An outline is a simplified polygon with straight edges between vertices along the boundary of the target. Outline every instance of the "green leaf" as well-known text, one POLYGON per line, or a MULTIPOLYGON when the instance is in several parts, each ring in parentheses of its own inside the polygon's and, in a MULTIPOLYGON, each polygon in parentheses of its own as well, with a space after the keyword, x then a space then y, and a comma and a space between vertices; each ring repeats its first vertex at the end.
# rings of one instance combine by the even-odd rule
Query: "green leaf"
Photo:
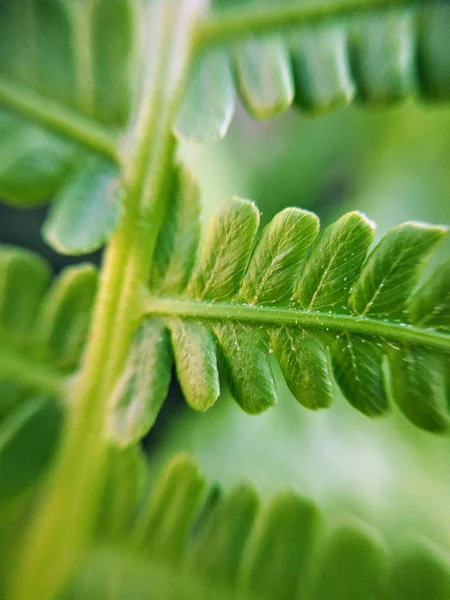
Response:
POLYGON ((237 292, 249 260, 259 222, 259 213, 255 205, 251 202, 234 198, 217 212, 206 232, 198 264, 192 276, 189 286, 189 291, 197 298, 212 298, 223 300, 231 297, 237 292))
POLYGON ((355 93, 355 87, 351 75, 347 50, 347 32, 345 27, 341 25, 327 26, 320 25, 306 30, 297 32, 292 38, 291 46, 293 53, 294 77, 296 84, 295 103, 299 106, 313 112, 324 113, 350 103, 355 93))
POLYGON ((268 304, 281 302, 289 297, 293 290, 300 266, 306 252, 317 235, 319 230, 319 219, 312 213, 293 208, 288 208, 276 215, 262 233, 242 282, 239 295, 244 300, 251 304, 268 304))
POLYGON ((423 326, 439 328, 450 328, 450 289, 448 283, 450 280, 450 261, 446 261, 436 269, 430 278, 414 295, 408 308, 409 318, 412 323, 423 326))
POLYGON ((96 526, 96 534, 102 540, 114 541, 126 539, 129 535, 130 530, 137 515, 147 482, 148 476, 148 469, 146 456, 140 446, 136 445, 121 449, 111 446, 108 450, 108 456, 106 470, 106 482, 101 499, 96 526))
POLYGON ((174 456, 162 470, 137 519, 133 505, 128 516, 135 524, 110 547, 102 546, 100 553, 90 554, 88 562, 61 600, 91 597, 106 599, 157 598, 163 600, 205 600, 212 597, 222 600, 286 599, 325 600, 351 600, 391 598, 397 600, 424 598, 448 598, 449 571, 448 556, 439 548, 429 543, 415 543, 392 560, 390 550, 378 532, 354 517, 347 518, 331 528, 322 526, 321 511, 310 501, 291 491, 279 492, 267 500, 260 510, 258 497, 251 486, 243 483, 224 495, 219 491, 211 504, 211 496, 205 496, 205 482, 194 461, 186 454, 174 456))
POLYGON ((448 554, 432 543, 427 541, 415 541, 413 546, 404 550, 394 563, 392 577, 392 590, 393 600, 421 600, 426 597, 435 600, 447 600, 450 593, 450 558, 448 554))
POLYGON ((283 492, 275 496, 259 513, 246 546, 241 566, 240 581, 244 593, 270 599, 289 600, 297 595, 309 560, 311 556, 319 526, 319 512, 314 504, 290 492, 283 492))
MULTIPOLYGON (((387 566, 388 560, 387 551, 379 533, 354 519, 339 525, 324 542, 314 567, 315 571, 311 600, 360 600, 364 598, 385 598, 387 579, 387 566)), ((405 599, 410 597, 405 595, 405 599)))
POLYGON ((447 382, 448 378, 449 357, 423 348, 402 346, 391 349, 388 355, 391 375, 390 380, 391 393, 398 406, 411 422, 430 431, 438 433, 445 432, 449 429, 450 423, 447 382))
POLYGON ((172 566, 176 566, 182 557, 187 539, 193 523, 199 512, 205 491, 205 482, 197 466, 190 457, 181 453, 173 458, 156 483, 136 522, 136 526, 133 534, 135 548, 141 553, 148 553, 156 561, 166 561, 172 566))
POLYGON ((220 390, 215 341, 209 329, 200 323, 171 319, 169 325, 171 336, 171 341, 175 360, 178 379, 187 403, 196 410, 204 411, 210 408, 218 398, 220 390))
POLYGON ((188 281, 195 263, 200 234, 200 195, 197 183, 189 172, 182 167, 178 167, 174 172, 170 180, 170 188, 168 192, 168 208, 157 242, 153 259, 151 286, 161 293, 172 293, 181 292, 185 287, 188 281))
POLYGON ((317 336, 306 331, 295 328, 282 327, 274 331, 271 336, 271 342, 273 350, 278 360, 287 384, 294 397, 306 408, 313 409, 327 408, 332 404, 334 395, 330 366, 326 348, 317 336))
POLYGON ((229 588, 233 589, 237 584, 239 570, 244 549, 258 510, 259 500, 255 490, 247 484, 242 484, 234 489, 214 506, 202 529, 196 535, 186 557, 186 568, 188 572, 194 572, 197 576, 209 581, 212 589, 219 587, 229 588))
POLYGON ((448 101, 450 93, 450 58, 443 40, 447 38, 450 24, 450 7, 443 2, 421 12, 418 27, 419 42, 418 47, 418 58, 419 76, 423 95, 427 98, 440 101, 448 101))
POLYGON ((0 55, 1 73, 21 85, 79 111, 103 119, 105 111, 110 123, 112 114, 117 115, 113 125, 124 124, 123 118, 128 116, 128 107, 124 116, 124 106, 131 83, 127 76, 134 43, 134 24, 138 14, 133 0, 118 0, 106 11, 103 1, 73 3, 62 0, 32 0, 22 7, 10 0, 3 3, 2 11, 0 55), (120 29, 121 36, 115 36, 114 31, 120 29), (109 87, 109 99, 105 94, 109 87))
POLYGON ((179 113, 174 128, 175 134, 188 140, 205 141, 213 141, 224 137, 233 116, 235 99, 235 91, 230 64, 227 54, 222 49, 210 51, 200 58, 195 66, 179 113))
MULTIPOLYGON (((226 12, 213 10, 201 15, 194 37, 196 59, 174 128, 177 135, 192 140, 215 140, 225 135, 234 113, 236 88, 253 117, 267 118, 287 109, 295 95, 296 103, 314 112, 323 112, 347 104, 356 96, 370 105, 384 103, 420 92, 427 97, 449 100, 448 60, 445 50, 449 11, 444 4, 408 4, 402 9, 392 3, 368 1, 349 6, 347 2, 336 2, 324 7, 313 4, 265 5, 264 11, 250 3, 248 8, 228 3, 226 12), (419 78, 411 77, 418 70, 419 78)), ((64 0, 30 0, 24 9, 10 0, 5 0, 0 28, 0 101, 13 116, 18 115, 15 138, 39 139, 23 149, 13 169, 0 174, 0 189, 10 201, 25 204, 45 201, 62 183, 79 147, 58 138, 55 133, 100 155, 117 158, 115 132, 128 122, 138 86, 138 68, 146 54, 139 26, 147 17, 145 3, 123 0, 70 3, 64 0), (29 173, 25 179, 18 177, 25 164, 29 173)), ((8 157, 16 155, 7 149, 8 157)))
POLYGON ((163 322, 158 319, 146 319, 136 333, 127 363, 112 395, 109 419, 109 434, 113 443, 120 447, 125 447, 131 445, 145 435, 154 423, 167 393, 170 380, 171 368, 171 360, 169 338, 169 334, 163 322))
POLYGON ((352 212, 345 215, 324 230, 303 267, 293 298, 303 309, 324 311, 331 309, 347 312, 346 306, 352 284, 359 272, 374 235, 374 226, 363 214, 352 212))
POLYGON ((251 414, 258 414, 277 403, 277 396, 274 377, 268 361, 269 345, 268 335, 248 325, 239 323, 235 325, 215 325, 214 330, 220 349, 220 357, 232 395, 244 410, 251 414), (247 359, 250 355, 252 359, 250 363, 247 359))
POLYGON ((348 334, 338 336, 332 348, 333 371, 337 382, 343 394, 350 403, 363 413, 372 417, 382 415, 389 409, 383 367, 383 341, 373 341, 364 337, 348 334))
POLYGON ((103 0, 71 3, 64 0, 31 0, 20 6, 12 0, 5 0, 2 5, 2 19, 0 23, 0 101, 2 110, 0 114, 0 194, 9 202, 26 205, 44 202, 60 189, 73 169, 93 154, 115 158, 115 129, 127 124, 138 78, 132 69, 139 63, 136 59, 139 53, 137 24, 143 9, 132 0, 117 0, 111 5, 103 0))
POLYGON ((5 246, 0 246, 0 313, 1 335, 12 341, 13 344, 20 347, 27 346, 29 341, 29 334, 36 318, 37 312, 45 291, 49 284, 51 273, 49 265, 41 258, 27 250, 5 246))
POLYGON ((57 446, 62 423, 62 410, 53 398, 33 398, 15 410, 2 424, 0 428, 0 502, 5 502, 35 486, 48 468, 57 446))
POLYGON ((51 272, 48 264, 38 256, 26 250, 0 245, 0 389, 2 400, 2 412, 28 396, 31 390, 39 390, 47 394, 60 396, 66 392, 67 376, 76 370, 84 347, 91 316, 97 283, 97 274, 95 268, 86 264, 66 268, 48 289, 51 272))
MULTIPOLYGON (((347 105, 355 98, 369 107, 387 105, 399 100, 421 96, 448 101, 450 87, 448 55, 446 47, 450 11, 444 2, 384 2, 379 0, 349 3, 336 1, 327 3, 315 2, 303 3, 237 2, 215 3, 220 5, 198 28, 199 43, 204 53, 217 46, 228 49, 236 64, 234 78, 241 100, 251 115, 257 118, 267 118, 289 108, 295 94, 294 104, 314 114, 320 114, 347 105)), ((209 122, 200 112, 196 123, 199 137, 208 130, 209 122)))
POLYGON ((67 267, 53 283, 41 305, 37 326, 37 343, 40 347, 41 358, 52 363, 65 370, 72 369, 77 365, 86 342, 92 309, 97 289, 98 277, 97 271, 93 265, 87 264, 82 264, 77 266, 67 267))
POLYGON ((353 72, 357 83, 358 99, 367 103, 383 105, 397 102, 406 98, 413 93, 415 69, 414 60, 414 25, 412 12, 404 9, 386 12, 384 18, 375 19, 369 15, 352 29, 351 46, 353 62, 353 72))
POLYGON ((179 293, 161 294, 155 288, 148 294, 145 311, 177 324, 172 337, 177 371, 189 403, 196 408, 205 409, 213 403, 219 393, 216 360, 222 368, 233 396, 246 412, 258 414, 277 403, 277 393, 270 363, 270 354, 275 353, 290 390, 299 402, 309 409, 325 408, 332 403, 334 392, 333 376, 349 403, 368 416, 382 415, 389 411, 389 399, 393 399, 412 423, 430 431, 446 431, 450 426, 448 410, 448 366, 450 358, 450 338, 446 327, 449 286, 446 263, 416 292, 417 284, 426 261, 447 232, 446 227, 407 222, 390 230, 367 257, 374 235, 374 226, 362 213, 347 213, 317 236, 318 219, 310 213, 292 208, 281 211, 262 232, 255 245, 258 212, 250 201, 235 198, 217 210, 206 230, 199 252, 193 251, 198 260, 186 289, 179 293), (429 327, 423 315, 435 315, 429 327))
POLYGON ((234 51, 236 74, 236 83, 240 97, 249 113, 257 119, 269 119, 287 110, 292 103, 294 96, 294 84, 290 62, 290 56, 282 40, 278 37, 267 39, 249 39, 237 45, 234 51))
POLYGON ((74 71, 75 56, 71 51, 69 40, 73 25, 70 14, 63 1, 50 2, 46 0, 34 0, 20 7, 14 2, 3 2, 3 15, 1 28, 2 40, 0 51, 2 70, 12 78, 17 78, 23 85, 27 85, 47 94, 49 89, 64 100, 68 101, 76 86, 74 71))
POLYGON ((120 216, 119 193, 119 187, 116 168, 110 163, 96 158, 90 158, 64 186, 57 195, 56 201, 47 220, 44 225, 43 233, 46 240, 54 249, 63 254, 85 254, 96 250, 105 242, 116 226, 120 216))
POLYGON ((447 232, 447 228, 417 223, 405 223, 390 230, 369 257, 357 281, 353 287, 350 302, 353 309, 357 314, 380 317, 389 316, 400 320, 405 318, 406 303, 417 283, 418 274, 423 263, 431 254, 436 245, 441 241, 447 232))
POLYGON ((5 201, 25 207, 36 205, 47 201, 49 197, 67 176, 73 163, 77 158, 77 148, 53 134, 38 128, 1 109, 0 114, 0 195, 5 201))
POLYGON ((136 64, 133 59, 136 51, 139 13, 137 7, 137 3, 133 0, 116 0, 112 3, 108 0, 97 0, 92 4, 91 23, 93 68, 94 104, 102 121, 113 126, 126 123, 129 115, 129 110, 133 96, 136 74, 132 71, 136 64))

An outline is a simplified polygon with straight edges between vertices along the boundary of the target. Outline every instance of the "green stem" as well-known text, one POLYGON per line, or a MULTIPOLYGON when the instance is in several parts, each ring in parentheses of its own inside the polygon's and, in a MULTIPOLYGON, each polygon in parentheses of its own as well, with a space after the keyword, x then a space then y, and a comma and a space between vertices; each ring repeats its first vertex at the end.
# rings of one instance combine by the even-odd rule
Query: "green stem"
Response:
POLYGON ((155 30, 147 33, 152 43, 151 63, 139 107, 137 122, 128 135, 133 147, 129 156, 125 151, 121 163, 124 167, 123 180, 125 189, 124 218, 108 247, 86 352, 58 462, 49 481, 45 500, 27 536, 11 596, 12 600, 50 600, 60 588, 80 557, 89 539, 102 489, 108 439, 106 428, 109 395, 125 360, 136 323, 136 305, 140 301, 137 292, 147 279, 153 251, 164 212, 164 186, 173 151, 171 127, 190 60, 192 17, 197 14, 197 0, 156 0, 150 5, 152 11, 150 23, 155 30))
POLYGON ((332 0, 328 2, 312 3, 294 3, 280 2, 266 3, 259 7, 252 6, 248 8, 219 12, 199 22, 196 28, 195 37, 197 51, 209 46, 231 41, 245 36, 275 33, 282 29, 294 28, 303 25, 310 25, 329 19, 342 18, 364 12, 400 7, 423 6, 429 5, 429 0, 332 0))
POLYGON ((145 305, 144 314, 157 314, 167 316, 173 316, 203 320, 258 323, 270 326, 279 326, 283 325, 340 332, 354 333, 372 337, 380 337, 394 342, 419 345, 439 350, 450 352, 450 335, 434 330, 425 329, 406 324, 391 322, 358 316, 308 311, 285 307, 281 308, 262 306, 242 305, 230 303, 217 303, 163 298, 149 297, 145 305))
POLYGON ((63 395, 67 390, 66 384, 67 384, 66 378, 58 371, 50 366, 30 359, 11 347, 0 341, 0 371, 1 375, 9 377, 35 389, 52 394, 63 395))
POLYGON ((32 90, 22 87, 0 76, 0 104, 25 117, 34 123, 38 123, 69 139, 80 143, 87 148, 99 154, 117 161, 116 140, 114 136, 100 124, 58 104, 50 99, 44 98, 32 90))

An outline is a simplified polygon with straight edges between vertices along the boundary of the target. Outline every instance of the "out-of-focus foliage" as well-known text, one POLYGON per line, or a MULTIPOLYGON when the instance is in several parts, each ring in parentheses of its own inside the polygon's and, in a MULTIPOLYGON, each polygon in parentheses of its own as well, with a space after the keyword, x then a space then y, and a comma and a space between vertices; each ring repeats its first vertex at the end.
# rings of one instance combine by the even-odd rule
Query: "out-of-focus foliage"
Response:
POLYGON ((36 487, 55 453, 64 413, 62 396, 78 366, 80 357, 85 344, 92 306, 97 288, 97 273, 95 268, 87 264, 69 267, 50 284, 50 267, 44 260, 26 250, 4 246, 0 250, 0 350, 4 362, 0 385, 1 405, 0 416, 0 504, 27 493, 30 487, 36 487), (36 397, 36 385, 41 393, 36 397))
MULTIPOLYGON (((207 495, 206 483, 194 461, 182 453, 170 461, 143 500, 121 513, 128 525, 108 548, 103 540, 65 592, 60 595, 61 600, 73 600, 87 597, 120 599, 157 597, 161 599, 202 600, 213 596, 226 600, 238 597, 243 600, 360 600, 364 598, 402 600, 432 591, 434 600, 445 600, 450 592, 450 558, 443 549, 425 539, 415 539, 406 552, 387 543, 379 533, 359 519, 344 514, 332 519, 326 518, 315 503, 295 492, 284 490, 261 502, 253 486, 242 483, 227 491, 207 495)), ((111 490, 107 506, 114 506, 117 499, 122 507, 121 491, 119 486, 111 490)))

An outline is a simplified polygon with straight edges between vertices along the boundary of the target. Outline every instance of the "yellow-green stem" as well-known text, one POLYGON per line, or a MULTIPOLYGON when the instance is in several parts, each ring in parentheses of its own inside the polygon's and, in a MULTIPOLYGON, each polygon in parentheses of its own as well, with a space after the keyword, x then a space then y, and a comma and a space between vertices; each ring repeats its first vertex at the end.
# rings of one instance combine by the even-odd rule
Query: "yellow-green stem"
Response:
POLYGON ((155 30, 148 34, 152 41, 152 57, 153 63, 144 86, 137 121, 129 136, 131 152, 125 152, 122 160, 124 189, 124 217, 107 250, 87 349, 84 358, 80 379, 72 400, 73 409, 68 422, 57 462, 49 480, 44 500, 27 535, 10 596, 12 600, 50 600, 63 585, 80 558, 90 536, 98 500, 101 493, 108 442, 106 427, 109 393, 122 367, 136 323, 136 304, 139 300, 138 291, 146 280, 165 206, 163 190, 173 152, 171 126, 190 59, 190 35, 194 18, 202 3, 195 0, 155 0, 151 6, 150 22, 155 30))

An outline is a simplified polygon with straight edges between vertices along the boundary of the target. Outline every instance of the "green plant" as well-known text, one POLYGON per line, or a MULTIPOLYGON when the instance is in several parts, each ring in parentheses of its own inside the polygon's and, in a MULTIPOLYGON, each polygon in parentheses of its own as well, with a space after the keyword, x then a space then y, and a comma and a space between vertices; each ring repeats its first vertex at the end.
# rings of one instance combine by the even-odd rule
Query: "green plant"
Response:
POLYGON ((448 228, 409 222, 391 229, 371 252, 374 225, 358 212, 348 213, 320 233, 316 215, 296 208, 283 210, 258 235, 259 213, 252 202, 234 198, 217 211, 201 242, 199 190, 177 155, 177 139, 209 140, 225 135, 234 110, 236 88, 251 115, 266 119, 295 104, 318 114, 357 100, 372 105, 396 102, 415 93, 429 99, 448 100, 450 57, 446 48, 450 11, 444 4, 401 0, 344 0, 331 4, 217 3, 214 7, 201 0, 20 0, 3 1, 0 28, 0 192, 5 199, 22 207, 54 198, 43 233, 49 244, 62 253, 83 254, 107 243, 100 276, 89 264, 68 268, 51 285, 48 264, 29 252, 5 247, 0 253, 0 383, 3 397, 0 454, 2 529, 7 540, 26 529, 7 559, 11 599, 66 597, 146 597, 156 589, 159 597, 189 598, 214 594, 293 598, 299 593, 314 598, 415 596, 449 597, 449 570, 444 556, 424 542, 413 543, 406 557, 390 559, 378 535, 356 521, 343 524, 314 550, 320 518, 315 505, 289 492, 281 494, 255 518, 257 498, 251 488, 241 488, 201 509, 205 482, 189 458, 177 458, 144 504, 144 467, 138 443, 151 427, 167 394, 173 357, 186 401, 196 410, 206 411, 219 396, 219 362, 235 399, 248 413, 260 413, 278 400, 268 355, 275 353, 292 394, 307 408, 326 408, 334 398, 332 372, 347 401, 371 417, 387 412, 390 397, 413 424, 435 432, 447 431, 450 357, 450 276, 448 259, 423 281, 422 269, 448 228), (193 525, 197 535, 185 552, 186 539, 193 525), (77 578, 73 573, 87 559, 88 565, 77 578), (330 581, 321 582, 322 572, 331 572, 330 581), (103 581, 111 576, 111 595, 103 581), (412 584, 404 573, 415 572, 412 584), (174 589, 168 584, 179 573, 174 589))

